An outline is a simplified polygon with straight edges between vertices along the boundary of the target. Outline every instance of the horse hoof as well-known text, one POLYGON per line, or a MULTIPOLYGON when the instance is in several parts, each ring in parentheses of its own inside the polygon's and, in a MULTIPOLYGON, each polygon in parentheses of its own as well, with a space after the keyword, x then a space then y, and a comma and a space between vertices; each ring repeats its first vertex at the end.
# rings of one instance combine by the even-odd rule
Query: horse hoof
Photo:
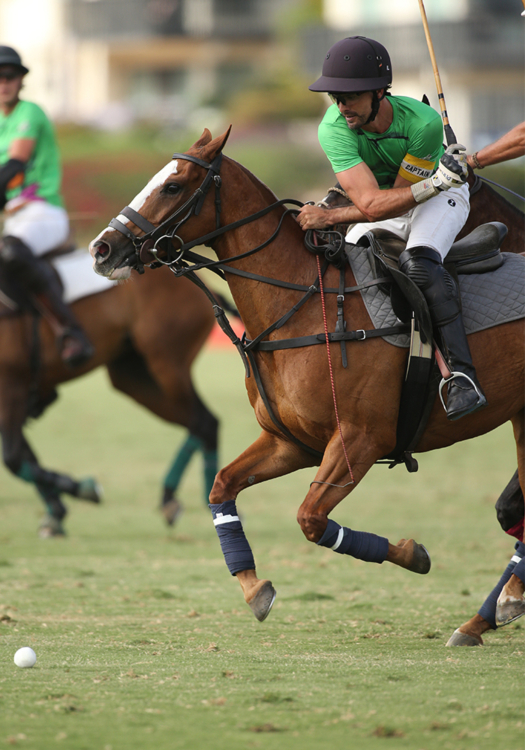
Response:
POLYGON ((427 574, 431 568, 431 559, 427 550, 424 546, 414 542, 413 558, 410 569, 413 572, 421 574, 427 574))
POLYGON ((173 498, 161 506, 160 510, 168 526, 173 526, 180 517, 183 511, 183 506, 177 499, 173 498))
POLYGON ((276 591, 270 581, 265 581, 259 590, 248 604, 257 620, 261 622, 265 620, 270 612, 276 597, 276 591))
POLYGON ((102 488, 94 478, 88 477, 79 481, 79 484, 77 498, 89 501, 98 504, 101 502, 103 494, 102 488))
POLYGON ((501 627, 506 625, 525 615, 525 600, 514 599, 501 604, 498 603, 496 609, 495 619, 497 627, 501 627))
POLYGON ((45 539, 49 538, 62 537, 66 534, 61 521, 51 516, 45 516, 38 530, 39 537, 45 539))
POLYGON ((403 547, 408 553, 409 545, 412 545, 410 560, 406 560, 401 565, 410 571, 420 574, 426 574, 430 571, 431 565, 431 561, 430 556, 427 550, 424 546, 417 543, 412 539, 407 541, 403 539, 396 546, 403 547))
POLYGON ((479 637, 473 636, 463 633, 458 629, 456 629, 446 644, 446 647, 459 646, 466 646, 470 647, 475 646, 483 646, 483 640, 479 637))

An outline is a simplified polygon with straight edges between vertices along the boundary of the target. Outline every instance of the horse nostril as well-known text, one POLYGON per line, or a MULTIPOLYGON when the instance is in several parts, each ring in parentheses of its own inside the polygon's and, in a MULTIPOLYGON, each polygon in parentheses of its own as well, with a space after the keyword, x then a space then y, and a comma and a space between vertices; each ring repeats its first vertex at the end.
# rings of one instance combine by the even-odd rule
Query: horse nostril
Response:
POLYGON ((94 248, 96 251, 96 255, 103 258, 109 254, 110 250, 109 245, 104 242, 100 242, 95 244, 94 248))

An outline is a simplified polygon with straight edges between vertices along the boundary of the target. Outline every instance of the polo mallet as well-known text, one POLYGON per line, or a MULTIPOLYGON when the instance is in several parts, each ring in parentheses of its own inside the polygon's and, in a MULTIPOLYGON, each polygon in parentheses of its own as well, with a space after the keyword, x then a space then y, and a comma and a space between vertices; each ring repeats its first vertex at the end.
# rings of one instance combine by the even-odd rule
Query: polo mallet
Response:
MULTIPOLYGON (((434 74, 443 123, 447 146, 458 143, 456 137, 449 122, 447 110, 443 92, 438 68, 429 29, 428 22, 423 2, 423 0, 418 0, 426 39, 434 74)), ((525 0, 522 0, 525 5, 525 0)))

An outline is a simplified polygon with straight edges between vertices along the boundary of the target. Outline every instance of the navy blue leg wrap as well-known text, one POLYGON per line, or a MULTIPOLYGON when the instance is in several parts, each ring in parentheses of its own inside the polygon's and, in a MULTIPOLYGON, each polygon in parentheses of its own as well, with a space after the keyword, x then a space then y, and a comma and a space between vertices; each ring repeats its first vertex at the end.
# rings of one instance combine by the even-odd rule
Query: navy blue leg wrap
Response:
POLYGON ((512 557, 499 582, 489 595, 477 613, 489 623, 492 629, 497 629, 495 618, 496 606, 498 598, 504 586, 508 581, 514 572, 519 562, 525 570, 525 564, 523 560, 525 553, 525 545, 521 542, 517 542, 515 546, 516 553, 512 557))
POLYGON ((255 570, 255 564, 252 552, 243 530, 242 524, 238 516, 235 501, 231 500, 220 504, 209 504, 212 513, 215 527, 218 535, 225 561, 231 574, 234 575, 238 572, 246 570, 255 570))
POLYGON ((358 559, 368 562, 383 563, 387 556, 389 543, 388 539, 366 532, 354 531, 345 527, 342 527, 329 518, 325 532, 317 544, 326 547, 333 549, 337 553, 350 555, 358 559))
POLYGON ((516 565, 516 566, 513 572, 525 585, 525 558, 522 558, 516 565))

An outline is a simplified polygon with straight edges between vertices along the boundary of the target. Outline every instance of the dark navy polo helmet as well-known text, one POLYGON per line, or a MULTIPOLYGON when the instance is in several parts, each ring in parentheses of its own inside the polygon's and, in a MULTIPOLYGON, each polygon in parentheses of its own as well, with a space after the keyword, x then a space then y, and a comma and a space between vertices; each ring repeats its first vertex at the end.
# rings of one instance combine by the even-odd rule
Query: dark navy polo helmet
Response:
POLYGON ((385 47, 375 40, 362 36, 355 36, 343 39, 331 47, 327 54, 323 65, 321 77, 309 87, 310 91, 341 93, 357 92, 384 89, 392 83, 392 71, 390 57, 385 47))
POLYGON ((29 69, 23 65, 20 55, 13 48, 6 46, 0 45, 0 66, 6 65, 10 65, 15 67, 19 69, 23 75, 27 74, 29 71, 29 69))

